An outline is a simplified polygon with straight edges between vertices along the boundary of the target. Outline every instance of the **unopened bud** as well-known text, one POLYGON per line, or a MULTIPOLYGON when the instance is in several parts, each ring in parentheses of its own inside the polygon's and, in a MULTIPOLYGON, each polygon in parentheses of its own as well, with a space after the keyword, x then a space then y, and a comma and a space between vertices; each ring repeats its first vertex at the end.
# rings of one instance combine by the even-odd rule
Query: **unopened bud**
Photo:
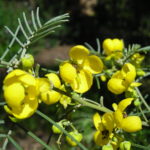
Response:
POLYGON ((104 145, 102 148, 102 150, 113 150, 113 146, 111 145, 104 145))
POLYGON ((120 150, 130 150, 131 148, 131 142, 127 141, 123 141, 125 142, 121 142, 120 145, 120 150))
POLYGON ((141 105, 141 103, 139 99, 137 99, 134 101, 134 105, 137 107, 141 105))
MULTIPOLYGON (((61 130, 54 125, 53 124, 52 129, 53 133, 57 134, 61 134, 63 132, 61 130)), ((62 124, 63 123, 58 122, 57 124, 62 127, 63 127, 62 124)))
MULTIPOLYGON (((81 133, 79 133, 76 131, 68 133, 75 139, 79 142, 81 141, 83 137, 81 133)), ((67 136, 66 139, 67 143, 72 146, 76 146, 78 144, 76 142, 71 139, 71 138, 67 136)))
POLYGON ((28 69, 32 68, 34 64, 34 57, 30 54, 26 54, 21 60, 21 61, 23 68, 28 69))
POLYGON ((105 75, 101 75, 100 78, 102 82, 105 82, 107 79, 105 75))

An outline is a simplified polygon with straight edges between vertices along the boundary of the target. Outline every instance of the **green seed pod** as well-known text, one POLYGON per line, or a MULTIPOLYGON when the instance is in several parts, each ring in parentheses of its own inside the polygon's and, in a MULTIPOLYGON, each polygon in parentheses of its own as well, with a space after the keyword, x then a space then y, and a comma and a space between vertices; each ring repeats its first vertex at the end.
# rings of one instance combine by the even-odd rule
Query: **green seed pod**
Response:
POLYGON ((31 69, 33 67, 34 63, 34 57, 30 54, 26 54, 21 60, 21 61, 23 68, 27 69, 31 69))

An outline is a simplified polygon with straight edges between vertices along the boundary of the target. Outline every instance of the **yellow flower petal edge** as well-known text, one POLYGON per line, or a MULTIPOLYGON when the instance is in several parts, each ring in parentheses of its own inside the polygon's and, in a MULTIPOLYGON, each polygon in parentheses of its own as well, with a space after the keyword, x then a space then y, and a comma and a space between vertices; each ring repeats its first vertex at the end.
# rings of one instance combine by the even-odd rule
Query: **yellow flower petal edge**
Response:
POLYGON ((19 69, 16 69, 11 72, 9 73, 8 74, 5 78, 3 82, 5 85, 7 81, 13 77, 18 76, 16 77, 26 74, 26 72, 19 69))
POLYGON ((37 109, 38 105, 38 101, 36 99, 32 101, 29 100, 25 100, 25 101, 24 105, 20 106, 19 109, 13 108, 10 109, 6 104, 4 107, 5 111, 11 115, 13 115, 15 118, 20 119, 25 119, 30 117, 34 114, 37 109))
POLYGON ((75 92, 82 93, 84 93, 88 91, 91 87, 93 83, 93 77, 91 73, 87 71, 83 70, 80 70, 78 74, 77 75, 77 76, 71 84, 70 84, 72 88, 75 92))
POLYGON ((125 85, 123 80, 116 78, 112 78, 108 81, 107 86, 108 90, 117 95, 117 94, 121 94, 122 93, 126 90, 127 86, 125 85))
POLYGON ((99 128, 99 126, 101 122, 101 118, 99 114, 100 113, 95 113, 93 116, 93 120, 95 128, 98 130, 99 128))
POLYGON ((72 83, 77 76, 77 72, 75 67, 71 64, 69 62, 65 62, 63 63, 59 66, 59 70, 61 78, 66 82, 68 83, 72 83))
POLYGON ((7 103, 10 107, 21 107, 19 106, 23 103, 25 96, 25 90, 23 86, 20 84, 22 83, 16 82, 12 84, 9 84, 11 85, 5 87, 4 90, 4 96, 7 103))
POLYGON ((49 73, 49 74, 44 75, 47 77, 48 77, 49 81, 52 82, 53 85, 58 88, 61 86, 61 83, 59 78, 57 74, 53 73, 49 73))
POLYGON ((77 46, 72 47, 69 53, 70 58, 74 61, 75 61, 79 64, 82 64, 83 62, 89 54, 90 53, 88 49, 85 47, 81 45, 77 45, 77 46))
POLYGON ((102 61, 98 56, 92 55, 90 56, 88 56, 85 60, 83 65, 83 69, 87 70, 93 74, 97 74, 102 72, 103 68, 103 66, 104 66, 102 61))
POLYGON ((119 109, 123 112, 127 107, 128 106, 131 104, 134 99, 135 98, 127 98, 123 100, 118 104, 118 109, 119 109))
POLYGON ((128 117, 122 120, 122 126, 121 126, 124 131, 129 132, 136 132, 142 129, 142 123, 140 117, 136 116, 128 116, 128 117))

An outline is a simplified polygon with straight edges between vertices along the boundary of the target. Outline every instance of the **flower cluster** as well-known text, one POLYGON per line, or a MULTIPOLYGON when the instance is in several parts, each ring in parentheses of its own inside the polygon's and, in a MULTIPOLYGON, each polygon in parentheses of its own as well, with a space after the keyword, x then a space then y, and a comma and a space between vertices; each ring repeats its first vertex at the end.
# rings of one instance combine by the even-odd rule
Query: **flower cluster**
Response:
POLYGON ((130 132, 134 132, 138 131, 142 129, 142 122, 139 116, 127 116, 125 109, 130 105, 133 100, 133 98, 127 98, 123 100, 117 105, 116 103, 113 103, 114 112, 105 113, 103 116, 101 116, 97 113, 94 114, 93 119, 94 124, 97 131, 95 132, 94 137, 95 143, 100 146, 107 145, 105 144, 111 143, 114 148, 118 147, 120 143, 117 143, 117 145, 114 145, 114 143, 113 139, 116 135, 122 128, 123 131, 130 132))
MULTIPOLYGON (((108 149, 117 150, 118 146, 122 150, 125 145, 130 149, 131 145, 130 142, 126 141, 121 135, 125 132, 130 132, 128 133, 136 132, 142 129, 142 122, 139 116, 128 116, 125 109, 133 102, 140 101, 136 89, 141 83, 136 82, 137 77, 145 75, 145 72, 141 68, 144 56, 136 52, 133 54, 126 56, 124 54, 124 44, 123 40, 117 39, 106 39, 103 43, 103 52, 94 52, 82 45, 78 45, 71 48, 69 52, 69 59, 61 62, 59 66, 59 70, 55 73, 46 73, 44 76, 40 77, 39 72, 34 71, 34 59, 32 55, 26 54, 20 61, 21 65, 19 65, 17 69, 10 71, 4 80, 3 85, 4 96, 6 103, 4 107, 5 111, 9 114, 9 117, 13 120, 14 118, 19 119, 26 119, 33 115, 36 111, 41 103, 44 103, 48 105, 59 103, 63 106, 62 109, 66 110, 70 105, 77 106, 72 109, 77 109, 81 106, 87 106, 91 108, 105 112, 102 116, 96 112, 93 117, 93 120, 96 131, 94 135, 94 140, 96 144, 103 147, 103 149, 108 149), (82 98, 82 94, 90 90, 94 82, 100 84, 100 80, 107 84, 106 85, 108 91, 116 95, 122 94, 126 98, 116 104, 112 101, 113 111, 96 102, 91 100, 82 98)), ((64 133, 57 127, 61 127, 64 130, 71 126, 71 130, 66 137, 66 141, 72 146, 76 146, 77 144, 70 136, 74 138, 78 142, 82 141, 83 135, 77 131, 70 121, 62 119, 52 126, 52 132, 61 136, 64 133)))

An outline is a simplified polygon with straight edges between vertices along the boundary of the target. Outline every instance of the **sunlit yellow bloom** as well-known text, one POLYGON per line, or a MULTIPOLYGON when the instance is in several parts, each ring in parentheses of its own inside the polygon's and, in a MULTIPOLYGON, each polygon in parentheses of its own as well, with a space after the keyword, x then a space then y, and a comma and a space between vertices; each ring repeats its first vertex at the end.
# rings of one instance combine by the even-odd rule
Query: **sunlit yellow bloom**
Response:
POLYGON ((117 59, 121 58, 122 56, 122 51, 124 47, 124 43, 123 40, 117 39, 118 38, 112 39, 108 39, 110 38, 106 39, 103 41, 103 46, 104 52, 107 56, 108 54, 108 58, 106 57, 107 60, 111 59, 113 57, 117 59))
POLYGON ((142 122, 140 118, 141 117, 135 116, 127 116, 126 112, 125 111, 126 108, 130 105, 133 100, 133 98, 127 98, 123 100, 118 104, 118 105, 114 103, 113 105, 114 111, 115 109, 114 115, 116 124, 118 128, 122 128, 124 131, 129 132, 134 132, 138 131, 142 129, 142 122))
POLYGON ((102 146, 107 144, 111 138, 112 131, 115 126, 113 113, 105 113, 102 117, 97 113, 95 113, 93 117, 93 121, 96 129, 97 130, 94 135, 94 140, 97 145, 102 146))
POLYGON ((109 81, 108 80, 107 86, 109 90, 110 91, 115 94, 120 94, 127 90, 128 88, 135 79, 136 75, 136 71, 134 66, 132 64, 128 63, 124 65, 121 70, 116 72, 116 74, 115 72, 109 81))
POLYGON ((89 50, 85 47, 81 45, 77 45, 77 46, 72 47, 69 53, 70 59, 70 61, 66 61, 61 64, 59 69, 61 78, 65 81, 65 82, 70 84, 73 90, 79 93, 83 93, 89 90, 92 85, 93 81, 93 77, 92 74, 97 74, 101 72, 103 68, 103 63, 99 57, 94 55, 88 55, 90 54, 89 50))
POLYGON ((59 95, 61 94, 57 92, 53 90, 52 91, 53 86, 57 88, 60 88, 61 85, 59 77, 54 73, 50 73, 45 76, 48 78, 37 78, 37 83, 39 91, 39 95, 40 99, 41 100, 45 103, 49 105, 52 104, 53 104, 59 101, 61 95, 59 95))
POLYGON ((38 92, 36 86, 36 81, 34 77, 30 74, 24 71, 17 69, 15 70, 14 70, 7 75, 4 80, 4 87, 3 85, 4 93, 4 97, 7 105, 4 107, 7 112, 15 117, 19 119, 22 119, 30 117, 36 110, 38 106, 38 103, 37 98, 38 92))

